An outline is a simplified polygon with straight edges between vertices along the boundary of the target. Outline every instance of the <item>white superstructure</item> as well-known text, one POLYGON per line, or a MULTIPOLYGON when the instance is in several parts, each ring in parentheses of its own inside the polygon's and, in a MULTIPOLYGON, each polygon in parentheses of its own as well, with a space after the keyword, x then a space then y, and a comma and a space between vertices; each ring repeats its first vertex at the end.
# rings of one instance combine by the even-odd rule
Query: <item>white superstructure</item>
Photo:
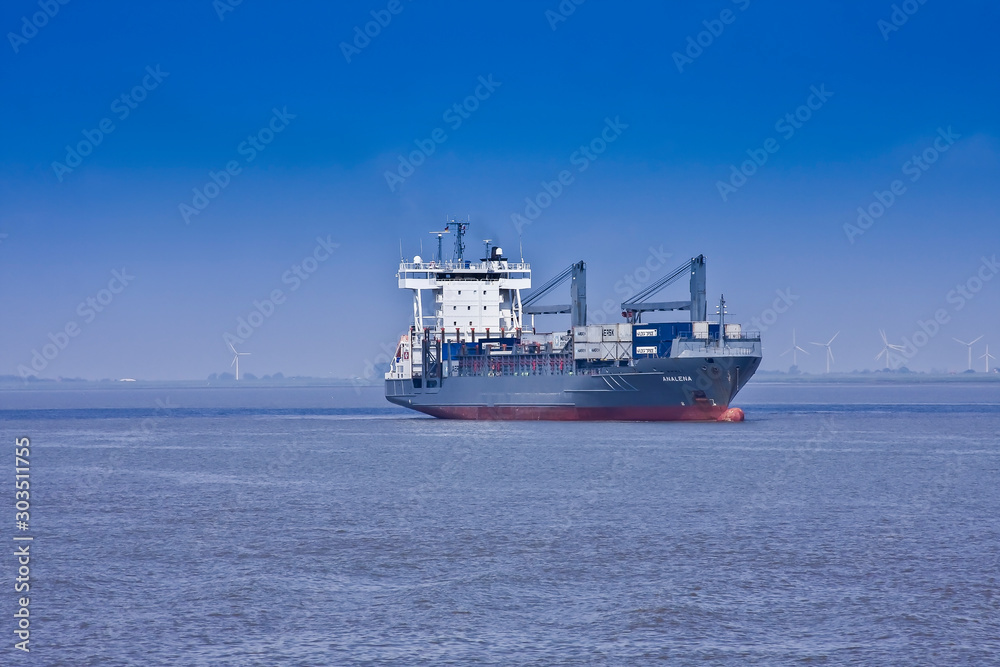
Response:
POLYGON ((448 224, 456 228, 455 254, 451 260, 442 261, 440 249, 440 231, 438 257, 436 261, 425 262, 417 255, 412 262, 401 261, 397 275, 399 288, 413 290, 413 307, 414 329, 419 332, 425 329, 443 333, 445 342, 471 341, 521 330, 523 326, 521 292, 531 287, 531 266, 524 262, 509 262, 499 247, 487 247, 487 257, 478 261, 465 260, 463 256, 464 246, 462 238, 468 223, 454 222, 448 224))

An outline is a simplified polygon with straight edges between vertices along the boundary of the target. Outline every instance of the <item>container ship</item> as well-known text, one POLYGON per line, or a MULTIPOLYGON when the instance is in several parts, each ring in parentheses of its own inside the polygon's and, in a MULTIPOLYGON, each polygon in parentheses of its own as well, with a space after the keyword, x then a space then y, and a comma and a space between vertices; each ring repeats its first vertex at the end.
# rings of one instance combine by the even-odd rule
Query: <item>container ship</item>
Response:
POLYGON ((705 256, 699 255, 660 278, 622 304, 623 323, 587 324, 586 263, 578 261, 533 291, 529 263, 509 261, 502 249, 485 240, 486 255, 478 261, 464 259, 468 221, 452 221, 437 236, 438 253, 431 262, 417 256, 411 261, 399 260, 398 287, 413 291, 413 325, 400 338, 385 379, 385 395, 389 402, 440 418, 486 420, 743 421, 743 412, 730 404, 761 363, 760 333, 743 331, 740 324, 726 323, 725 298, 720 298, 717 322, 707 321, 705 256), (660 290, 688 276, 691 298, 683 301, 650 302, 660 290), (534 330, 535 315, 569 314, 570 328, 545 334, 534 330), (690 311, 690 322, 642 323, 643 314, 658 311, 690 311), (548 295, 569 281, 570 304, 542 305, 548 295), (450 259, 443 258, 443 237, 453 234, 454 248, 450 259))

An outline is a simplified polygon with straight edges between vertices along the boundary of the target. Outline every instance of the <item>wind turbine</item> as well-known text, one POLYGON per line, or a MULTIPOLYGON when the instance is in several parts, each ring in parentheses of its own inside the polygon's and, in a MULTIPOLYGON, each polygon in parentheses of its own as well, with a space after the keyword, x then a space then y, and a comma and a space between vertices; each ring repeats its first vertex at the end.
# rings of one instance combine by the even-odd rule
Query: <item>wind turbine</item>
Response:
POLYGON ((830 372, 831 363, 834 359, 831 347, 832 342, 840 334, 839 330, 827 343, 812 342, 811 344, 826 348, 826 373, 829 374, 830 372))
POLYGON ((239 356, 248 355, 252 353, 244 352, 237 352, 231 343, 227 343, 234 354, 234 358, 231 366, 235 365, 236 373, 236 380, 239 381, 239 356))
POLYGON ((983 336, 981 335, 972 341, 967 343, 956 338, 952 338, 957 342, 968 347, 968 370, 972 371, 972 345, 979 341, 983 336))
POLYGON ((791 352, 793 355, 793 366, 797 366, 797 352, 800 351, 808 355, 810 354, 807 351, 796 344, 796 340, 795 329, 793 329, 793 347, 786 351, 779 356, 783 356, 791 352))
POLYGON ((989 363, 990 359, 995 359, 997 358, 989 353, 988 344, 986 346, 986 353, 979 358, 985 359, 985 372, 989 374, 989 363))
POLYGON ((886 370, 890 370, 890 350, 901 351, 905 348, 901 346, 888 343, 885 331, 880 329, 879 332, 884 344, 882 351, 875 357, 875 361, 885 355, 886 363, 886 370))

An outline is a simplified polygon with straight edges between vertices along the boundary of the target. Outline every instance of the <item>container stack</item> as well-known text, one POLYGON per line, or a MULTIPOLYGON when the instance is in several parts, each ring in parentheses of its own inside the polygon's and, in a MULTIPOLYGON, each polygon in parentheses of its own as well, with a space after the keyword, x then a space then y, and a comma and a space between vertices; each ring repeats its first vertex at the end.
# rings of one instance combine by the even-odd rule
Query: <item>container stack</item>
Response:
POLYGON ((632 325, 625 323, 582 326, 573 328, 574 344, 574 358, 579 359, 598 361, 623 361, 631 358, 632 325))

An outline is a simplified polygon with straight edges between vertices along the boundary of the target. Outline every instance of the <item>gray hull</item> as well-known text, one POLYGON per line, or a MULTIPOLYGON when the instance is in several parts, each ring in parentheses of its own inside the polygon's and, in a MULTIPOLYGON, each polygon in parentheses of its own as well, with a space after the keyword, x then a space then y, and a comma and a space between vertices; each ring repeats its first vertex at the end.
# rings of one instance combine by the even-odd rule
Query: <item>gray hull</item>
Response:
POLYGON ((633 421, 716 420, 722 418, 736 394, 756 370, 760 362, 760 356, 721 356, 710 358, 670 358, 637 360, 634 366, 605 368, 594 374, 512 375, 461 377, 444 377, 434 386, 415 387, 413 380, 386 380, 386 398, 393 403, 441 418, 515 420, 614 420, 633 421))

